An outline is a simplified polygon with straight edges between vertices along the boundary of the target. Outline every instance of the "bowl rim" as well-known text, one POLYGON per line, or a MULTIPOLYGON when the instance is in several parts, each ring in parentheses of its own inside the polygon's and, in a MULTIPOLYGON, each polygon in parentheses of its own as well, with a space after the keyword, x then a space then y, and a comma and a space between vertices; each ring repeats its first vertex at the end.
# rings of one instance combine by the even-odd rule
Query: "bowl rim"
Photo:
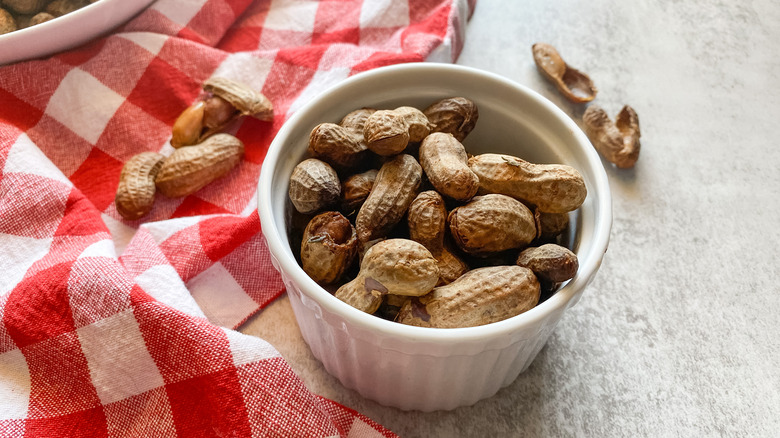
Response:
POLYGON ((262 164, 257 193, 258 210, 262 228, 269 250, 283 272, 291 277, 302 293, 317 302, 322 308, 337 315, 354 325, 392 337, 440 343, 459 343, 482 340, 488 337, 507 336, 523 327, 530 327, 538 324, 558 311, 563 311, 575 297, 581 294, 596 274, 608 245, 612 223, 611 196, 607 175, 600 158, 587 137, 571 118, 549 100, 531 89, 497 74, 471 67, 451 64, 420 62, 385 66, 356 74, 330 87, 309 101, 299 109, 283 124, 270 145, 262 164), (500 321, 480 326, 459 328, 434 328, 410 326, 389 321, 358 310, 336 298, 308 276, 293 257, 289 257, 284 247, 289 248, 285 231, 277 228, 271 208, 261 207, 272 205, 272 181, 276 166, 287 138, 294 132, 294 128, 321 100, 334 93, 361 83, 401 72, 422 73, 432 71, 444 74, 456 73, 470 75, 511 87, 532 100, 565 124, 584 151, 588 163, 592 169, 594 178, 590 191, 599 193, 594 208, 598 213, 592 237, 593 256, 580 263, 578 274, 548 299, 522 314, 500 321))
POLYGON ((95 40, 129 21, 156 0, 101 0, 89 4, 77 10, 40 24, 0 35, 0 48, 8 48, 8 51, 0 50, 0 67, 18 62, 48 57, 95 40), (82 26, 86 22, 91 22, 92 26, 82 26))

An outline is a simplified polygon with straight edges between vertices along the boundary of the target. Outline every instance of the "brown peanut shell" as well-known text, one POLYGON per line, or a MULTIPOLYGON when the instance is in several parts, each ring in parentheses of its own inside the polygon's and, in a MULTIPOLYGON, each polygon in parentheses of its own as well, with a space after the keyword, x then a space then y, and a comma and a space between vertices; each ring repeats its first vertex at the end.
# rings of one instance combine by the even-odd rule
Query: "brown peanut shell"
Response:
POLYGON ((162 154, 151 152, 143 152, 134 156, 125 163, 120 174, 120 179, 115 198, 115 205, 118 212, 123 218, 130 220, 139 219, 149 213, 153 206, 156 191, 155 180, 165 158, 162 154))
POLYGON ((440 100, 427 107, 423 112, 433 126, 431 132, 442 132, 452 134, 457 140, 462 142, 466 137, 474 128, 479 117, 477 105, 472 101, 463 97, 453 97, 440 100))
POLYGON ((527 248, 520 253, 517 260, 517 265, 529 268, 540 278, 542 278, 552 283, 562 282, 573 278, 579 268, 577 256, 573 252, 566 248, 556 244, 546 244, 538 247, 527 248))
POLYGON ((358 244, 357 235, 354 228, 346 217, 335 211, 328 211, 317 215, 310 221, 304 231, 301 246, 301 261, 304 271, 316 282, 322 285, 337 283, 353 262, 357 253, 358 244))
POLYGON ((458 247, 467 253, 475 255, 483 255, 526 246, 536 238, 537 232, 533 213, 521 202, 506 195, 493 194, 474 197, 470 202, 451 211, 448 218, 450 233, 458 247))
POLYGON ((266 96, 244 84, 227 78, 219 77, 211 77, 203 85, 203 89, 208 92, 220 97, 229 102, 243 115, 247 115, 263 121, 269 121, 273 120, 273 104, 266 96))
POLYGON ((335 203, 340 197, 341 185, 336 171, 325 162, 315 158, 310 158, 301 162, 294 168, 290 178, 290 183, 288 194, 293 205, 299 213, 310 214, 319 211, 335 203))
POLYGON ((474 196, 479 188, 479 177, 468 167, 468 156, 464 147, 455 137, 447 133, 432 133, 423 140, 419 150, 419 161, 429 180, 439 193, 459 201, 467 201, 474 196))

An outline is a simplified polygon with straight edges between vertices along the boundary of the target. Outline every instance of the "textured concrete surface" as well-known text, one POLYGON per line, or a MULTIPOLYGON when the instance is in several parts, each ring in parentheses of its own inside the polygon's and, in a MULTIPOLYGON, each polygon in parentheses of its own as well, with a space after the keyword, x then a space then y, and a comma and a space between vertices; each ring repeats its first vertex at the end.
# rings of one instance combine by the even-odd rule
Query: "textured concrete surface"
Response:
POLYGON ((554 44, 569 64, 589 73, 600 90, 596 101, 614 116, 624 103, 633 106, 639 114, 642 132, 642 151, 636 168, 628 171, 606 166, 613 194, 614 227, 604 265, 580 302, 567 314, 529 370, 494 397, 456 411, 431 413, 406 412, 380 406, 343 387, 327 374, 302 341, 286 297, 277 301, 242 329, 273 342, 313 391, 364 413, 404 437, 481 437, 486 436, 539 437, 586 436, 721 437, 776 437, 780 428, 780 303, 777 218, 780 213, 780 150, 776 128, 780 119, 780 2, 765 0, 751 2, 575 0, 551 1, 480 0, 467 31, 466 45, 458 63, 498 73, 541 92, 578 122, 585 107, 568 104, 536 71, 529 48, 537 40, 554 44))

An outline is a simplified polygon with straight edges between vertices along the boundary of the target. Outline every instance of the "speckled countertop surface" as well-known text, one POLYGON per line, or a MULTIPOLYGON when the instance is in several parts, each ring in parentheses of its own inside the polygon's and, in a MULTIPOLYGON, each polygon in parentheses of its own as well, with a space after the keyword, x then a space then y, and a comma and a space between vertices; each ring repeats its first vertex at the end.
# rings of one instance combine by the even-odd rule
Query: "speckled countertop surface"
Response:
POLYGON ((613 198, 614 222, 609 250, 597 276, 581 300, 563 319, 528 371, 494 397, 451 412, 406 412, 378 405, 341 386, 311 354, 302 339, 286 296, 279 299, 241 329, 272 342, 313 391, 360 411, 404 437, 571 436, 736 437, 776 437, 780 431, 780 237, 780 149, 777 129, 780 119, 780 2, 766 0, 746 2, 577 0, 547 1, 480 0, 467 30, 466 44, 458 63, 497 73, 542 93, 578 122, 585 107, 568 104, 536 71, 529 47, 540 40, 555 45, 568 63, 590 74, 600 91, 596 101, 613 116, 626 103, 639 113, 642 132, 642 151, 636 168, 628 171, 607 167, 613 198))

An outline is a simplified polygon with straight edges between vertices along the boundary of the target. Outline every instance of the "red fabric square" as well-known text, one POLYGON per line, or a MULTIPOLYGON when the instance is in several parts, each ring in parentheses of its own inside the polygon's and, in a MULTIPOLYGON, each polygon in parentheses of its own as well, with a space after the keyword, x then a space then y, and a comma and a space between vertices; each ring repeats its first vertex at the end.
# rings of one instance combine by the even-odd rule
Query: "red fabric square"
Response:
POLYGON ((106 42, 105 38, 99 39, 81 46, 79 50, 68 51, 62 52, 54 57, 66 64, 73 66, 79 66, 90 60, 101 52, 106 42))
POLYGON ((71 182, 87 197, 98 210, 103 211, 114 201, 116 187, 118 186, 120 173, 124 163, 114 158, 97 148, 94 148, 87 158, 82 164, 70 177, 71 182))
POLYGON ((243 122, 235 135, 245 143, 245 151, 244 160, 256 164, 261 164, 276 133, 280 128, 282 124, 282 118, 277 118, 272 122, 264 122, 247 116, 243 122))
POLYGON ((30 129, 27 133, 30 138, 55 166, 61 170, 65 176, 70 176, 78 169, 93 149, 93 145, 72 131, 50 116, 44 114, 36 125, 30 129))
POLYGON ((185 197, 182 203, 177 208, 172 215, 171 218, 185 217, 198 215, 221 214, 230 213, 228 210, 204 200, 194 195, 185 197))
POLYGON ((24 433, 24 437, 59 438, 57 437, 70 438, 76 437, 93 438, 107 437, 108 433, 105 415, 102 408, 99 407, 70 414, 54 417, 38 419, 32 418, 27 421, 24 433))
POLYGON ((30 372, 31 388, 29 410, 29 418, 39 419, 70 414, 100 406, 100 402, 91 380, 87 361, 82 352, 77 334, 72 331, 29 346, 21 348, 27 362, 30 372))
POLYGON ((257 47, 260 40, 263 28, 258 26, 242 26, 238 27, 233 27, 227 31, 226 35, 220 43, 218 47, 221 50, 232 53, 244 51, 249 47, 257 47))
POLYGON ((62 221, 60 221, 54 236, 91 236, 100 233, 108 233, 108 229, 100 217, 100 212, 96 210, 93 204, 77 189, 72 189, 66 203, 62 221))
POLYGON ((228 26, 234 22, 236 16, 240 14, 247 7, 251 0, 235 0, 231 1, 215 0, 207 2, 187 24, 187 28, 198 35, 200 40, 210 46, 214 46, 219 42, 228 26))
POLYGON ((421 62, 423 61, 422 57, 417 54, 399 53, 395 53, 377 52, 362 62, 354 66, 351 71, 352 74, 388 65, 412 62, 421 62))
POLYGON ((177 431, 180 436, 217 436, 248 437, 252 436, 246 407, 243 400, 241 388, 235 368, 225 370, 197 377, 166 385, 166 390, 168 397, 177 431))
POLYGON ((162 122, 141 109, 131 102, 125 101, 118 109, 106 126, 96 145, 101 150, 112 157, 124 163, 137 154, 144 151, 150 151, 157 152, 167 144, 172 133, 171 126, 162 122))
POLYGON ((151 62, 127 100, 167 125, 172 126, 179 114, 191 104, 200 93, 200 82, 186 75, 158 57, 151 62))
POLYGON ((327 44, 340 43, 359 44, 360 40, 360 29, 356 27, 352 28, 339 30, 328 32, 316 32, 312 34, 312 44, 327 44))
POLYGON ((4 233, 37 238, 44 238, 51 237, 57 228, 63 214, 71 187, 61 182, 37 175, 13 172, 5 174, 0 182, 0 233, 4 233), (31 222, 36 227, 31 227, 31 222))
MULTIPOLYGON (((277 57, 269 73, 261 92, 267 96, 274 104, 274 112, 276 118, 284 118, 290 106, 305 88, 313 78, 315 71, 310 68, 301 66, 293 63, 296 52, 289 52, 282 56, 280 50, 280 56, 277 57), (296 84, 292 87, 288 84, 296 84)), ((324 51, 318 50, 320 57, 324 51)), ((307 57, 312 58, 311 53, 307 57)))
POLYGON ((218 261, 231 252, 237 247, 249 239, 260 231, 260 225, 257 213, 246 217, 225 216, 208 219, 201 222, 199 227, 201 244, 206 255, 214 262, 218 261))
MULTIPOLYGON (((222 265, 254 301, 263 306, 271 302, 283 292, 284 288, 280 274, 273 267, 265 238, 261 233, 257 233, 219 261, 222 265)), ((255 210, 253 216, 258 215, 255 210)))
POLYGON ((5 437, 24 437, 25 425, 28 420, 18 419, 12 420, 0 420, 0 434, 5 437))
POLYGON ((28 130, 38 122, 43 114, 43 111, 29 104, 3 88, 0 88, 0 102, 4 102, 0 107, 0 123, 12 125, 24 131, 28 130))
POLYGON ((234 367, 227 337, 224 331, 204 320, 192 317, 159 303, 144 303, 136 306, 134 312, 149 352, 156 364, 162 377, 166 383, 177 382, 234 367))
POLYGON ((68 292, 68 280, 72 263, 63 263, 27 276, 10 292, 5 306, 3 321, 10 336, 20 348, 57 336, 73 331, 75 327, 70 307, 68 292))
POLYGON ((321 1, 318 6, 313 29, 314 34, 333 33, 353 29, 358 29, 360 25, 360 13, 361 9, 359 5, 362 2, 350 1, 321 1))

